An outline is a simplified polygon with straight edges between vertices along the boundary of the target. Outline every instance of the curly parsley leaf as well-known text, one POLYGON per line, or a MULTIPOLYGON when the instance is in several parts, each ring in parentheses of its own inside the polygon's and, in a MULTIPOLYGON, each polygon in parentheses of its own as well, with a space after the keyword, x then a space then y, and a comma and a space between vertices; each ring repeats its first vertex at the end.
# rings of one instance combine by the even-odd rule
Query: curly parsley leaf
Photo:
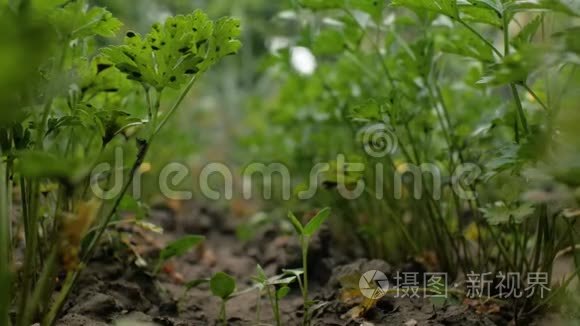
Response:
POLYGON ((119 70, 115 69, 112 63, 102 56, 96 56, 90 60, 86 58, 80 58, 74 63, 77 69, 76 73, 78 80, 78 87, 81 94, 81 99, 93 99, 100 94, 120 94, 119 97, 124 97, 135 88, 135 85, 126 79, 124 75, 119 70))
POLYGON ((532 215, 535 211, 533 204, 529 203, 523 203, 522 205, 513 207, 506 206, 504 203, 499 204, 480 209, 483 213, 485 218, 489 224, 494 225, 504 224, 509 223, 512 218, 513 222, 519 224, 523 222, 528 216, 532 215))
POLYGON ((150 33, 144 36, 134 32, 128 32, 123 45, 106 48, 103 52, 114 65, 131 79, 160 90, 167 87, 178 88, 197 74, 207 70, 225 56, 236 53, 241 46, 241 42, 236 38, 240 33, 240 25, 238 20, 231 18, 223 18, 213 23, 203 11, 198 10, 186 16, 169 17, 164 24, 154 24, 150 33))
POLYGON ((68 2, 70 3, 53 8, 49 15, 50 19, 57 28, 59 34, 67 38, 74 39, 88 37, 97 35, 105 37, 114 37, 120 29, 123 24, 117 18, 113 17, 112 13, 101 7, 92 7, 87 10, 84 9, 81 2, 68 2))

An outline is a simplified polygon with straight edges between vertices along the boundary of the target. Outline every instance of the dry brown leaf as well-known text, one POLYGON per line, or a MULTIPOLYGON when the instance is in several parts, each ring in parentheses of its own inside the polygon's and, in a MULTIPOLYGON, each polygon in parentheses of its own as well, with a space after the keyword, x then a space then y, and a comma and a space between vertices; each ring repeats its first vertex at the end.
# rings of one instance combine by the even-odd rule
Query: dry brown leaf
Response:
POLYGON ((75 270, 79 264, 79 256, 81 241, 93 223, 100 210, 101 204, 100 200, 94 198, 88 201, 81 202, 76 205, 76 210, 74 214, 68 213, 64 215, 60 240, 60 250, 61 260, 66 270, 69 271, 75 270))
POLYGON ((481 300, 471 299, 464 299, 464 303, 474 309, 477 314, 482 315, 496 314, 500 312, 501 311, 501 307, 496 303, 492 302, 485 302, 481 300))
POLYGON ((415 258, 416 261, 421 264, 426 268, 428 272, 432 272, 440 270, 439 265, 439 263, 436 252, 432 251, 425 251, 415 258))

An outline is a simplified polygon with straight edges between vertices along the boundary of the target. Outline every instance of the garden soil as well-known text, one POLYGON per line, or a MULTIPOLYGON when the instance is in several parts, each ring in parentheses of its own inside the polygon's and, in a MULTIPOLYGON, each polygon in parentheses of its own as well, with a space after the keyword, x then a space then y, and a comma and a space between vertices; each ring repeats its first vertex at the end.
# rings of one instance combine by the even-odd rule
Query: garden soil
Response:
MULTIPOLYGON (((186 292, 184 286, 188 281, 209 278, 214 272, 223 271, 236 278, 238 290, 251 288, 257 264, 262 265, 269 276, 277 275, 285 268, 300 268, 300 247, 292 237, 281 235, 273 228, 261 231, 254 240, 244 243, 237 239, 235 220, 201 205, 189 203, 178 213, 164 206, 152 210, 152 222, 165 228, 162 235, 141 228, 117 226, 109 235, 103 248, 83 272, 77 287, 71 296, 57 325, 61 326, 148 325, 171 326, 218 325, 219 300, 211 295, 207 285, 196 286, 186 292), (150 267, 137 267, 136 253, 146 261, 155 262, 150 259, 168 242, 189 233, 207 236, 205 243, 191 252, 164 265, 159 275, 153 277, 150 267), (124 243, 121 247, 114 245, 116 241, 124 243)), ((311 296, 319 304, 314 312, 312 325, 408 325, 516 325, 502 309, 490 310, 484 313, 464 304, 435 306, 430 300, 382 298, 370 308, 361 312, 360 304, 364 298, 348 297, 341 289, 341 278, 374 269, 391 275, 405 266, 393 268, 386 262, 378 260, 352 259, 333 251, 332 239, 328 231, 323 229, 312 241, 309 259, 311 296)), ((257 291, 249 291, 230 300, 227 304, 227 325, 258 325, 258 301, 260 306, 260 325, 274 325, 270 304, 265 295, 259 302, 257 291)), ((302 298, 298 288, 293 288, 289 295, 280 302, 282 325, 302 325, 302 298)))

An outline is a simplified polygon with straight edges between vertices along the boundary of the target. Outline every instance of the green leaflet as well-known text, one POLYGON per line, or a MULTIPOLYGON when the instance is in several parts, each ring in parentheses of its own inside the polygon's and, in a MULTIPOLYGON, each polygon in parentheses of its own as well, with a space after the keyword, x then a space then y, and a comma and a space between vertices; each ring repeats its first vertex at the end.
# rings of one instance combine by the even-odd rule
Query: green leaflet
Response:
POLYGON ((118 19, 114 18, 112 14, 104 8, 98 7, 93 7, 86 11, 82 8, 82 2, 70 2, 62 7, 55 7, 49 15, 52 22, 56 27, 61 37, 72 39, 87 37, 97 35, 105 37, 114 37, 122 25, 118 19))
POLYGON ((159 255, 159 263, 164 262, 169 259, 174 257, 178 257, 183 255, 196 246, 205 240, 205 237, 198 235, 189 235, 174 241, 162 249, 159 255))
POLYGON ((492 8, 479 6, 476 4, 471 4, 469 5, 461 5, 459 6, 461 18, 467 22, 473 22, 482 23, 494 26, 498 28, 502 26, 502 21, 497 11, 492 8))
POLYGON ((509 207, 502 203, 501 205, 488 206, 488 207, 480 209, 483 213, 485 218, 489 224, 494 225, 504 224, 508 223, 512 218, 514 223, 520 223, 524 221, 524 219, 534 213, 535 210, 532 204, 528 203, 525 203, 519 206, 513 208, 509 207))
POLYGON ((189 235, 181 238, 172 242, 160 251, 156 266, 154 270, 155 273, 159 272, 163 264, 168 260, 175 257, 179 257, 185 254, 205 240, 205 236, 195 235, 189 235))
POLYGON ((132 117, 129 113, 118 110, 103 110, 96 112, 95 116, 98 120, 97 126, 102 127, 102 130, 99 130, 101 135, 103 144, 107 144, 119 133, 130 125, 136 125, 142 121, 138 118, 132 117))
POLYGON ((368 13, 377 21, 382 17, 384 9, 385 9, 386 5, 385 6, 386 1, 382 0, 347 0, 347 4, 348 4, 354 8, 368 13))
POLYGON ((521 83, 526 81, 531 71, 537 68, 542 62, 541 58, 535 49, 531 48, 524 51, 516 52, 504 57, 501 62, 489 66, 486 73, 477 83, 497 86, 512 83, 521 83))
POLYGON ((302 235, 304 232, 303 226, 302 225, 296 216, 291 212, 289 212, 288 215, 288 217, 290 221, 294 227, 297 233, 297 234, 302 235))
POLYGON ((434 12, 446 15, 452 17, 457 17, 458 13, 457 0, 393 0, 392 3, 393 6, 397 6, 406 7, 411 9, 420 11, 425 10, 434 12))
POLYGON ((386 6, 386 0, 302 0, 300 2, 302 6, 315 10, 338 9, 350 9, 359 10, 367 13, 371 15, 374 19, 378 21, 382 16, 384 10, 386 6))
POLYGON ((345 1, 346 0, 303 0, 299 2, 301 3, 301 5, 308 8, 316 10, 329 9, 333 9, 340 8, 344 7, 345 1))
POLYGON ((354 121, 361 122, 369 122, 382 121, 385 110, 382 104, 379 104, 376 99, 371 98, 363 102, 353 106, 349 108, 349 113, 348 117, 354 121))
POLYGON ((318 55, 335 55, 341 53, 344 49, 345 45, 344 36, 343 32, 336 30, 331 29, 327 29, 320 32, 318 36, 314 39, 313 44, 313 52, 318 55))
POLYGON ((511 13, 522 11, 551 11, 564 13, 573 16, 580 16, 580 2, 576 0, 513 0, 505 4, 505 10, 511 13))
POLYGON ((113 68, 113 63, 102 56, 98 56, 90 60, 81 57, 76 64, 77 68, 76 74, 77 74, 79 90, 83 99, 94 99, 96 95, 103 94, 107 95, 110 105, 112 96, 119 99, 112 103, 121 102, 124 97, 135 89, 135 84, 127 80, 125 75, 118 70, 113 68))
POLYGON ((477 59, 484 62, 494 62, 494 56, 492 50, 481 40, 465 29, 460 29, 456 28, 454 29, 450 29, 444 34, 437 36, 437 42, 443 52, 452 53, 477 59))
POLYGON ((225 300, 229 299, 231 295, 235 292, 236 287, 236 283, 234 278, 227 274, 223 272, 217 272, 210 280, 210 288, 213 295, 225 300))
POLYGON ((288 286, 284 286, 277 290, 276 295, 277 299, 280 300, 287 296, 290 291, 290 289, 288 286))
POLYGON ((563 13, 574 16, 580 16, 580 3, 576 0, 510 0, 506 1, 494 0, 458 0, 458 5, 463 6, 465 1, 467 1, 477 7, 490 9, 494 11, 499 15, 509 14, 511 18, 514 13, 524 11, 550 11, 563 13))
POLYGON ((235 54, 241 46, 241 42, 235 38, 240 34, 239 20, 231 18, 223 18, 213 23, 206 14, 199 10, 189 15, 172 17, 168 18, 164 24, 155 24, 149 34, 142 36, 134 32, 128 32, 123 45, 106 48, 103 52, 115 66, 131 79, 160 90, 166 87, 178 88, 197 74, 205 71, 226 55, 235 54))
POLYGON ((318 212, 304 227, 304 235, 309 237, 314 235, 314 233, 320 229, 322 225, 330 215, 330 208, 326 207, 318 212))
POLYGON ((42 179, 47 178, 52 179, 56 179, 65 184, 70 185, 76 184, 88 176, 94 163, 92 158, 70 157, 66 157, 45 151, 30 150, 26 150, 17 153, 17 170, 22 176, 31 178, 42 179))
POLYGON ((503 11, 503 5, 501 1, 499 0, 466 0, 473 5, 478 7, 491 9, 497 12, 498 13, 502 13, 503 11))
POLYGON ((511 40, 512 45, 517 48, 520 49, 524 47, 532 41, 534 36, 538 30, 541 24, 541 16, 537 16, 537 17, 523 27, 519 33, 511 40))
MULTIPOLYGON (((553 35, 559 38, 563 42, 565 51, 569 51, 576 54, 580 54, 580 26, 571 27, 564 30, 553 35)), ((573 57, 569 58, 572 59, 573 57)))

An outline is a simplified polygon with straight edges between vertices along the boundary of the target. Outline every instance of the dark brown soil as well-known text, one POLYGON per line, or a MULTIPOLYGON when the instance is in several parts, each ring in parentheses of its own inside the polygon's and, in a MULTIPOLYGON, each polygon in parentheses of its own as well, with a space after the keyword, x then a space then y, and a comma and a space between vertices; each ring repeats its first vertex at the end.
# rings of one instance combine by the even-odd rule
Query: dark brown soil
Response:
MULTIPOLYGON (((215 272, 223 271, 235 277, 240 291, 249 287, 258 263, 263 266, 270 277, 284 269, 300 267, 300 253, 298 245, 291 237, 279 235, 274 229, 263 230, 256 239, 247 243, 242 243, 236 238, 233 220, 190 203, 177 217, 168 210, 158 210, 153 213, 153 222, 165 226, 166 232, 162 235, 132 234, 132 230, 124 230, 123 237, 131 238, 130 242, 137 247, 149 247, 149 256, 154 256, 156 249, 164 243, 188 232, 204 234, 207 238, 203 246, 165 266, 164 271, 155 277, 145 268, 137 267, 130 252, 109 241, 84 272, 76 289, 66 306, 58 325, 65 326, 119 325, 157 325, 166 326, 189 325, 216 325, 219 306, 219 301, 211 295, 207 286, 199 286, 185 293, 183 281, 208 278, 215 272)), ((340 299, 340 275, 356 271, 363 272, 370 269, 380 269, 388 275, 395 271, 384 261, 352 260, 333 252, 329 233, 323 230, 313 241, 310 260, 311 296, 323 304, 314 314, 313 325, 501 325, 507 324, 504 317, 479 315, 464 305, 453 305, 436 308, 428 301, 384 298, 361 317, 348 313, 357 303, 343 303, 340 299)), ((228 325, 257 325, 256 316, 257 291, 252 292, 232 298, 227 304, 228 325)), ((288 297, 281 300, 282 325, 301 325, 302 315, 301 310, 302 300, 298 289, 293 289, 288 297)), ((268 300, 264 297, 261 301, 260 325, 275 325, 268 300)), ((119 238, 118 230, 110 235, 109 239, 119 238)))

